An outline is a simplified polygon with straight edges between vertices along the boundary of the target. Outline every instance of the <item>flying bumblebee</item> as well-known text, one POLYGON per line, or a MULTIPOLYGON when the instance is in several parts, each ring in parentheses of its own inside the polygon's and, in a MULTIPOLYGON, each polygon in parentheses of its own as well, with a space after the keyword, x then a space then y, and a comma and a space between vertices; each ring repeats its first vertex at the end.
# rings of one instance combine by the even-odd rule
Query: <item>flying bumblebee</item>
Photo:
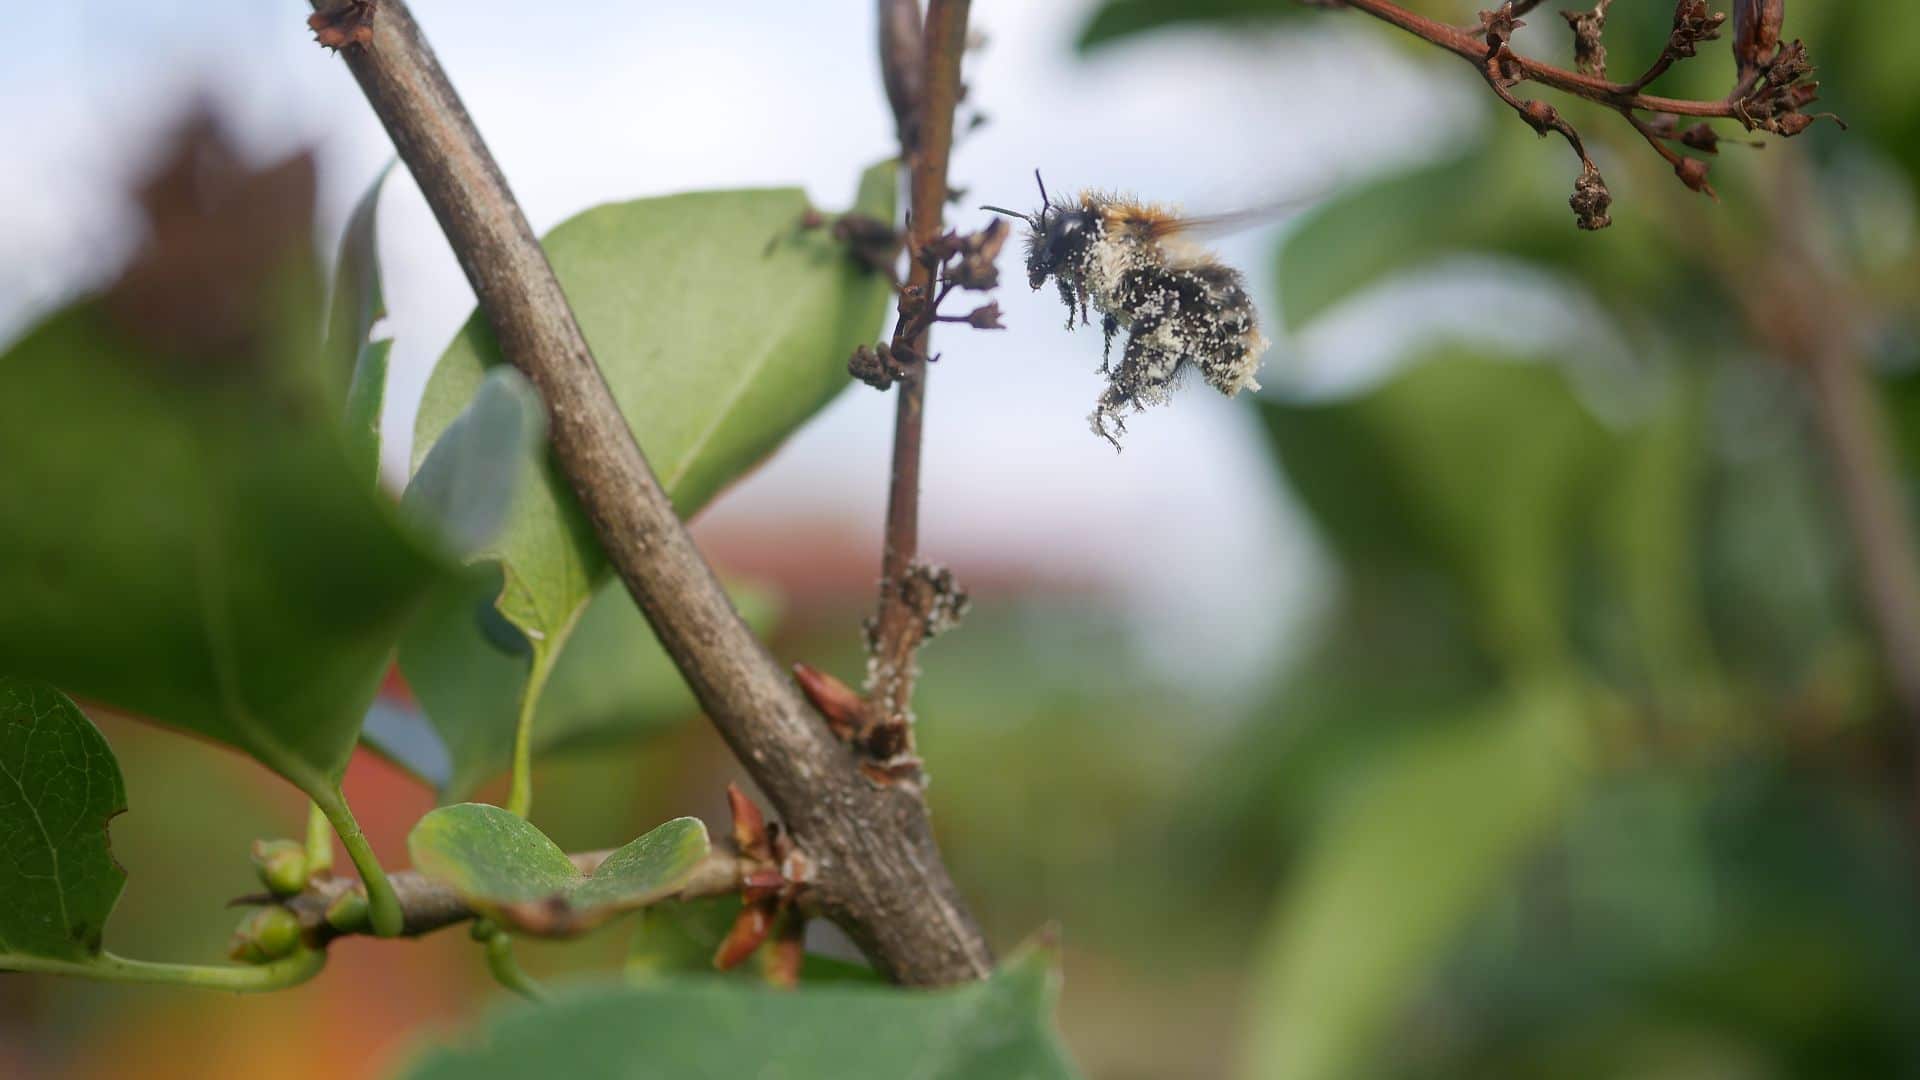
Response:
POLYGON ((1227 396, 1258 387, 1255 377, 1267 344, 1241 274, 1192 242, 1193 231, 1237 225, 1265 215, 1264 211, 1207 218, 1182 217, 1167 208, 1090 190, 1056 205, 1035 173, 1043 203, 1037 212, 1024 214, 994 206, 981 208, 1027 222, 1027 265, 1031 287, 1038 290, 1052 277, 1068 310, 1067 327, 1089 324, 1089 307, 1101 311, 1105 347, 1101 372, 1109 382, 1089 420, 1093 431, 1118 447, 1127 414, 1166 401, 1188 368, 1197 369, 1206 382, 1227 396), (1111 361, 1112 343, 1122 328, 1129 334, 1118 366, 1111 361))

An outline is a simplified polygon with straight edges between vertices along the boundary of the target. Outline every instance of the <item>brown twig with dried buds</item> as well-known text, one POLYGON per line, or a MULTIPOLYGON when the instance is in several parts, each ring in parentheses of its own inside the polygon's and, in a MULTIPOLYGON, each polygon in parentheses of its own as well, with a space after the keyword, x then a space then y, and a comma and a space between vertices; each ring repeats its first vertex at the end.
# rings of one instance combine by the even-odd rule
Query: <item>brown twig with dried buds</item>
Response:
POLYGON ((1810 80, 1813 69, 1801 41, 1780 42, 1785 0, 1736 0, 1733 49, 1741 70, 1732 92, 1724 99, 1705 101, 1662 97, 1644 92, 1679 61, 1695 56, 1701 43, 1717 39, 1728 16, 1710 10, 1705 0, 1677 0, 1671 32, 1660 55, 1647 70, 1630 82, 1612 82, 1606 73, 1605 23, 1612 0, 1598 0, 1589 12, 1562 12, 1574 38, 1575 71, 1519 55, 1511 46, 1512 33, 1539 0, 1517 0, 1481 14, 1480 24, 1471 28, 1452 27, 1414 13, 1389 0, 1317 0, 1327 6, 1350 6, 1447 50, 1474 64, 1492 91, 1541 136, 1556 132, 1565 138, 1582 163, 1570 204, 1580 228, 1592 230, 1608 226, 1611 194, 1577 131, 1550 103, 1517 97, 1512 88, 1528 81, 1606 106, 1624 116, 1690 189, 1712 196, 1707 161, 1678 152, 1674 144, 1705 154, 1717 153, 1718 138, 1707 120, 1735 120, 1747 129, 1791 138, 1825 115, 1804 112, 1817 98, 1818 83, 1810 80), (1681 129, 1679 117, 1700 118, 1700 123, 1681 129))
MULTIPOLYGON (((864 696, 830 676, 800 664, 795 671, 802 687, 839 737, 860 753, 862 773, 875 785, 917 784, 922 775, 914 749, 911 708, 919 646, 953 624, 966 609, 968 599, 949 571, 918 560, 918 511, 925 394, 930 330, 937 323, 964 323, 978 329, 1002 329, 998 304, 989 300, 960 315, 942 307, 958 291, 986 293, 998 286, 997 260, 1010 231, 998 220, 978 232, 942 231, 943 207, 952 195, 946 169, 953 142, 955 112, 964 92, 960 79, 961 58, 967 46, 968 0, 930 0, 923 33, 916 0, 878 0, 881 66, 910 178, 911 203, 905 245, 909 256, 907 281, 898 285, 897 321, 889 341, 856 349, 849 362, 849 373, 878 390, 897 388, 896 422, 880 588, 876 615, 865 624, 869 661, 864 696)), ((898 242, 889 229, 884 246, 870 222, 841 220, 835 231, 859 251, 863 236, 871 251, 891 254, 898 242)))

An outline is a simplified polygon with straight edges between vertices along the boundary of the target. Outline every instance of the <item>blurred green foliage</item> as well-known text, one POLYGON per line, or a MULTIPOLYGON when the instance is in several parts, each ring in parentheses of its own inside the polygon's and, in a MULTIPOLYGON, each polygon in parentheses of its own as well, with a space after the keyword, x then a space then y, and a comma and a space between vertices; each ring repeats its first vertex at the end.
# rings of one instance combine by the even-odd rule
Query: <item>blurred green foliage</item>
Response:
MULTIPOLYGON (((1488 310, 1486 339, 1416 343, 1387 380, 1338 402, 1270 397, 1260 405, 1279 466, 1338 563, 1342 589, 1314 647, 1220 756, 1181 818, 1197 872, 1245 891, 1277 883, 1280 895, 1238 1065, 1245 1076, 1811 1076, 1920 1074, 1920 921, 1914 918, 1910 738, 1885 701, 1804 385, 1766 324, 1767 289, 1795 288, 1795 276, 1767 273, 1785 222, 1813 239, 1801 272, 1823 274, 1859 306, 1859 360, 1878 373, 1911 491, 1916 303, 1914 73, 1898 41, 1917 15, 1906 7, 1883 22, 1832 6, 1788 12, 1787 37, 1804 37, 1851 132, 1829 126, 1759 151, 1728 144, 1713 164, 1719 205, 1686 192, 1617 116, 1541 91, 1581 127, 1613 185, 1613 228, 1579 234, 1564 203, 1574 171, 1562 145, 1538 143, 1489 97, 1486 125, 1439 160, 1362 181, 1309 212, 1280 243, 1277 303, 1294 331, 1339 307, 1366 309, 1370 290, 1465 255, 1553 284, 1606 320, 1570 335, 1556 355, 1509 361, 1497 333, 1526 310, 1488 310), (1557 716, 1584 766, 1469 753, 1467 740, 1551 725, 1557 716), (1231 856, 1197 840, 1238 837, 1231 856)), ((1288 0, 1198 7, 1152 0, 1112 0, 1088 23, 1083 48, 1172 24, 1397 32, 1352 13, 1312 12, 1288 0)), ((1650 61, 1664 39, 1670 7, 1617 4, 1607 37, 1616 77, 1650 61)), ((1679 66, 1659 92, 1717 98, 1732 81, 1731 57, 1719 52, 1679 66)), ((1565 60, 1565 28, 1543 7, 1521 43, 1530 54, 1565 60)), ((1431 76, 1475 80, 1463 64, 1436 53, 1431 76)), ((1464 22, 1474 13, 1425 5, 1421 13, 1464 22)))

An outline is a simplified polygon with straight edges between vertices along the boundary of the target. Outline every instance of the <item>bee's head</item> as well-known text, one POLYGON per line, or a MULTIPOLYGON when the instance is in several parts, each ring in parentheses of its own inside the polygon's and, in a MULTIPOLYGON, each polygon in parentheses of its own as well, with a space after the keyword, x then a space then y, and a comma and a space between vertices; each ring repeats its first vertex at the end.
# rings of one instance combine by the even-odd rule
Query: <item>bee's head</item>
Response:
POLYGON ((1089 211, 1072 206, 1052 204, 1036 169, 1042 200, 1041 208, 1032 214, 1023 214, 993 206, 981 208, 1024 220, 1029 225, 1027 266, 1031 286, 1037 290, 1064 265, 1078 258, 1095 232, 1094 215, 1089 211))

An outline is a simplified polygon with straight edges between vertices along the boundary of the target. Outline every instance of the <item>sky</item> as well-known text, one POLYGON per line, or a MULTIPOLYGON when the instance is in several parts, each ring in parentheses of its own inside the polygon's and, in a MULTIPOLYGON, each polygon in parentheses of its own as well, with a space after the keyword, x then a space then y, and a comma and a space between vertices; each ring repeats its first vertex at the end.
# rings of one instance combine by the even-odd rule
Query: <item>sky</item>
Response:
MULTIPOLYGON (((1109 588, 1131 615, 1143 659, 1169 673, 1254 689, 1325 595, 1324 560, 1279 484, 1252 414, 1198 384, 1131 422, 1121 455, 1090 433, 1085 419, 1100 391, 1098 332, 1065 333, 1057 296, 1028 291, 1010 248, 999 297, 1008 331, 943 333, 928 396, 922 551, 966 576, 969 563, 1008 563, 1109 588)), ((539 232, 602 202, 706 188, 802 185, 822 207, 846 205, 861 167, 893 153, 891 125, 875 68, 873 6, 865 0, 664 4, 415 0, 412 6, 539 232)), ((972 23, 983 40, 966 62, 971 101, 990 121, 957 146, 951 176, 978 202, 1033 204, 1032 170, 1042 168, 1052 189, 1117 188, 1205 213, 1328 191, 1383 167, 1434 155, 1473 122, 1472 86, 1429 77, 1375 27, 1330 13, 1326 30, 1303 35, 1171 33, 1078 59, 1071 41, 1092 7, 1087 3, 975 0, 972 23)), ((0 73, 0 99, 11 128, 0 176, 0 339, 10 338, 64 298, 109 276, 136 239, 123 195, 176 115, 197 95, 213 101, 249 153, 265 158, 311 146, 320 158, 322 235, 330 239, 392 150, 343 65, 310 41, 303 3, 199 0, 188 19, 171 6, 114 0, 25 5, 9 17, 17 47, 0 73)), ((744 532, 798 517, 859 525, 879 544, 892 398, 855 386, 705 515, 702 533, 744 532)), ((395 346, 385 428, 389 479, 404 480, 414 408, 435 360, 472 308, 472 295, 410 177, 398 171, 382 196, 381 247, 395 346)), ((1261 378, 1271 392, 1333 393, 1373 378, 1422 307, 1444 323, 1459 285, 1427 281, 1392 303, 1335 313, 1307 337, 1278 343, 1261 378)), ((1278 322, 1269 263, 1281 222, 1221 240, 1219 254, 1247 272, 1269 328, 1278 322)), ((961 210, 956 223, 978 226, 987 215, 961 210)))

